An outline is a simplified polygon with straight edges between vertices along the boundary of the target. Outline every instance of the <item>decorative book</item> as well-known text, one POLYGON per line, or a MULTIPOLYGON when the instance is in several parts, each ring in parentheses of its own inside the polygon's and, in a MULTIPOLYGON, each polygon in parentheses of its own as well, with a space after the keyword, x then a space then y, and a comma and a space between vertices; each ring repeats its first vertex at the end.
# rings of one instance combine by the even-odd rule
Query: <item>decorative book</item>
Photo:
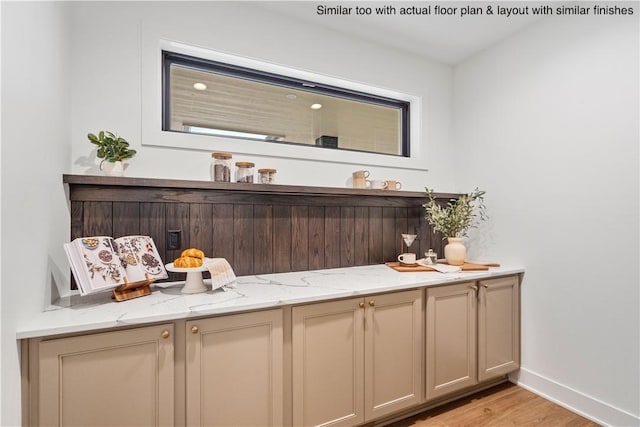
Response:
POLYGON ((108 236, 80 237, 63 245, 71 267, 72 273, 82 295, 90 294, 113 289, 124 285, 128 286, 133 283, 144 283, 148 284, 156 280, 168 278, 167 273, 152 238, 148 236, 125 236, 115 239, 108 236))

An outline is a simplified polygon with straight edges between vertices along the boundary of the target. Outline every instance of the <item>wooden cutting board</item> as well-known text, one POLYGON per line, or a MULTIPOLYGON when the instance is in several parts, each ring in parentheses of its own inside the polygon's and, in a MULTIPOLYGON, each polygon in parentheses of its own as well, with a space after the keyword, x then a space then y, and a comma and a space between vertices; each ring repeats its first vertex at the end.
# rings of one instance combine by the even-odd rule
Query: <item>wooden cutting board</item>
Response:
MULTIPOLYGON (((433 268, 416 264, 415 266, 409 266, 402 264, 402 266, 400 262, 386 262, 385 264, 391 268, 397 271, 402 272, 409 272, 432 271, 437 271, 433 269, 433 268)), ((468 263, 465 262, 461 267, 461 271, 485 271, 489 269, 489 266, 485 265, 468 263)))

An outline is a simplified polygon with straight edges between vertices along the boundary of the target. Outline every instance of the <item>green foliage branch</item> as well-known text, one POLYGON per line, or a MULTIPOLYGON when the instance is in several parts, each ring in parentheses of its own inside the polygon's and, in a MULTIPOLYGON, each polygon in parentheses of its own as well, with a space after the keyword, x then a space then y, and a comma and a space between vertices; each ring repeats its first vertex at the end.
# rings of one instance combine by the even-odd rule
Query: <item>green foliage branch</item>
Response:
POLYGON ((136 154, 136 150, 129 148, 129 142, 109 131, 100 131, 97 136, 91 132, 87 136, 89 141, 97 146, 97 157, 110 162, 120 161, 131 158, 136 154))
POLYGON ((436 201, 433 190, 426 188, 428 201, 422 205, 425 210, 425 218, 433 228, 434 232, 441 232, 444 239, 450 237, 466 237, 469 229, 477 226, 479 222, 488 219, 484 202, 484 196, 486 192, 482 191, 477 188, 472 192, 461 196, 457 199, 452 199, 444 206, 436 201))

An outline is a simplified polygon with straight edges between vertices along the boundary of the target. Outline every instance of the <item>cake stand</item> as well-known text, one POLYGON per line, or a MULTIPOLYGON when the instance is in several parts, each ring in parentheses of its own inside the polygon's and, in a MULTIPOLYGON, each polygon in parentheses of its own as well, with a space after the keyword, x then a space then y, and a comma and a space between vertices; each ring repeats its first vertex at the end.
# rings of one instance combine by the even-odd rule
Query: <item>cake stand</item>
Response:
POLYGON ((166 269, 171 272, 183 273, 187 273, 185 284, 181 292, 184 294, 190 294, 201 293, 207 291, 207 288, 204 283, 202 273, 209 270, 205 266, 198 267, 186 268, 182 268, 174 267, 174 263, 170 263, 165 265, 166 269))

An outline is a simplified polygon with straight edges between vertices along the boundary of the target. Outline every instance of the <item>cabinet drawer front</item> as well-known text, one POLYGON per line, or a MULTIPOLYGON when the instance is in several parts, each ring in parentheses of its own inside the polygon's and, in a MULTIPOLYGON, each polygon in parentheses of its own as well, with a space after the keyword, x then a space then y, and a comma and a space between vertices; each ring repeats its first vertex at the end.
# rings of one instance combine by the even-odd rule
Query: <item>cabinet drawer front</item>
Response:
POLYGON ((173 425, 174 361, 173 324, 162 325, 43 341, 39 346, 40 357, 39 368, 39 425, 101 425, 120 426, 143 425, 173 425))

